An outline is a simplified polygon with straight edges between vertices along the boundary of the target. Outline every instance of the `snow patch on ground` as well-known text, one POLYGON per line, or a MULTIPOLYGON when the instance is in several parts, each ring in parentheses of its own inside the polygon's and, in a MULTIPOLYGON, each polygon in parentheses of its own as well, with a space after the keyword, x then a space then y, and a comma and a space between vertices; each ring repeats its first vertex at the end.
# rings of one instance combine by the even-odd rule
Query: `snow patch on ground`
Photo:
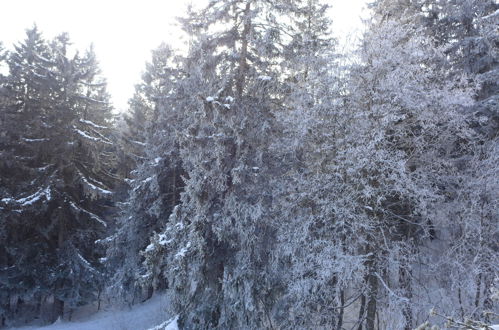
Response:
POLYGON ((148 330, 179 330, 178 323, 178 316, 174 317, 174 318, 167 321, 157 326, 150 329, 148 330))
POLYGON ((111 309, 106 311, 101 311, 95 314, 81 313, 76 312, 73 321, 59 321, 47 326, 42 327, 36 326, 30 326, 19 328, 13 328, 10 330, 93 330, 178 330, 177 317, 172 318, 167 312, 169 305, 165 296, 161 295, 157 295, 144 303, 120 310, 111 309))

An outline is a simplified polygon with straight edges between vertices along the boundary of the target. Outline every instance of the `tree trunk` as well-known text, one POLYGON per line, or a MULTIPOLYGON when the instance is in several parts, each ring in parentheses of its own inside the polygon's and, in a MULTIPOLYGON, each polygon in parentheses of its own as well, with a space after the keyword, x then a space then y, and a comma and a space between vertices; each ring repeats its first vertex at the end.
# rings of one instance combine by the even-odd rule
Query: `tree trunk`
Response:
POLYGON ((368 292, 366 322, 366 330, 374 330, 375 328, 376 313, 377 307, 378 280, 376 273, 376 262, 375 257, 372 253, 367 260, 368 272, 367 278, 368 292))
POLYGON ((358 321, 359 325, 357 329, 358 330, 362 330, 363 328, 364 316, 365 312, 366 296, 363 294, 361 297, 361 305, 360 307, 358 321))
POLYGON ((400 285, 404 292, 405 296, 409 301, 405 302, 403 308, 402 312, 405 319, 405 323, 404 330, 409 330, 413 329, 412 325, 413 321, 412 310, 410 303, 411 298, 412 300, 412 287, 410 281, 410 277, 411 273, 405 257, 399 269, 399 275, 400 285))
POLYGON ((64 301, 61 300, 55 297, 54 298, 53 307, 52 318, 52 322, 56 322, 59 317, 63 318, 64 312, 64 301))
POLYGON ((338 330, 342 330, 344 312, 345 298, 344 290, 340 290, 340 311, 338 316, 338 320, 336 329, 338 330))
POLYGON ((97 299, 97 311, 100 311, 101 305, 101 291, 99 288, 97 299))
POLYGON ((245 77, 247 73, 247 63, 249 36, 250 31, 251 27, 251 20, 249 16, 250 12, 250 1, 247 1, 243 16, 244 22, 244 26, 241 37, 241 51, 239 61, 238 75, 236 83, 236 88, 237 96, 240 98, 243 92, 245 81, 245 77))
POLYGON ((475 300, 474 305, 475 303, 475 309, 478 309, 480 302, 481 285, 482 279, 482 275, 480 272, 476 281, 476 289, 475 300))
MULTIPOLYGON (((484 294, 483 297, 483 309, 486 310, 492 310, 493 308, 493 300, 491 299, 491 295, 484 294)), ((493 277, 491 276, 484 275, 484 292, 490 292, 493 285, 493 277)), ((487 313, 484 318, 487 323, 491 322, 491 315, 487 313)), ((489 274, 493 274, 493 273, 488 266, 485 272, 489 272, 489 274)))
POLYGON ((44 299, 44 297, 40 294, 41 295, 37 295, 36 299, 36 303, 35 312, 36 318, 40 319, 42 318, 41 311, 42 303, 44 299))
MULTIPOLYGON (((54 300, 53 305, 52 320, 55 321, 60 317, 63 318, 64 312, 64 302, 57 297, 57 293, 59 289, 63 287, 63 279, 58 279, 55 285, 54 300)), ((64 221, 59 217, 58 239, 57 244, 58 249, 62 249, 65 239, 66 230, 64 221)))

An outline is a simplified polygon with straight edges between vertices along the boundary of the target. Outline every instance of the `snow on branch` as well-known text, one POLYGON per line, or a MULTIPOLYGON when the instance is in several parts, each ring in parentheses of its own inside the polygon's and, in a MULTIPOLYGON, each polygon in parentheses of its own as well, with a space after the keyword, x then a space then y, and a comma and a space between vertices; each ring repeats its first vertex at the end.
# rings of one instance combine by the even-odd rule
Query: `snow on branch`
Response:
POLYGON ((98 273, 98 271, 79 253, 77 253, 78 258, 86 268, 90 270, 91 272, 98 273))
POLYGON ((97 186, 89 181, 80 171, 79 173, 80 177, 82 181, 86 186, 86 187, 90 189, 92 193, 99 195, 110 195, 113 193, 110 191, 97 186))
MULTIPOLYGON (((231 108, 231 107, 230 103, 226 103, 222 103, 216 100, 218 98, 214 96, 210 96, 206 98, 206 102, 215 104, 223 107, 230 110, 231 108)), ((229 102, 233 102, 234 99, 230 96, 226 98, 226 101, 229 102)))
POLYGON ((186 246, 181 249, 181 250, 176 253, 175 258, 176 259, 184 258, 186 254, 189 250, 190 246, 191 248, 191 244, 189 241, 186 246))
POLYGON ((101 139, 94 137, 93 137, 89 135, 85 132, 80 130, 75 127, 76 128, 74 128, 77 133, 87 139, 94 141, 98 141, 101 139))
POLYGON ((10 198, 4 198, 0 201, 7 204, 13 203, 20 204, 20 206, 26 206, 31 205, 38 201, 43 197, 48 201, 50 201, 52 197, 51 195, 51 191, 50 187, 46 187, 45 189, 41 189, 39 190, 35 193, 31 195, 17 200, 10 198))
POLYGON ((44 64, 49 64, 51 65, 56 64, 54 62, 50 60, 36 52, 35 51, 34 55, 36 58, 42 62, 44 62, 44 64))
POLYGON ((89 140, 97 142, 101 142, 107 144, 111 144, 113 143, 104 140, 100 138, 94 137, 90 135, 86 132, 79 129, 74 126, 73 125, 74 130, 81 136, 89 140))
POLYGON ((494 17, 499 16, 499 9, 496 10, 496 11, 488 15, 481 18, 482 20, 486 20, 494 17))
POLYGON ((42 142, 50 140, 47 138, 41 138, 37 139, 29 138, 22 138, 23 141, 28 142, 42 142))
POLYGON ((128 140, 131 142, 137 144, 141 146, 146 146, 146 143, 135 140, 128 140))
POLYGON ((88 124, 89 125, 95 128, 98 128, 107 129, 108 127, 95 124, 95 123, 89 120, 80 119, 79 121, 82 123, 88 124))
POLYGON ((80 212, 81 212, 87 215, 92 219, 100 223, 101 224, 105 227, 107 227, 107 223, 100 218, 100 217, 95 214, 80 207, 75 204, 74 202, 70 201, 70 205, 75 211, 80 212))

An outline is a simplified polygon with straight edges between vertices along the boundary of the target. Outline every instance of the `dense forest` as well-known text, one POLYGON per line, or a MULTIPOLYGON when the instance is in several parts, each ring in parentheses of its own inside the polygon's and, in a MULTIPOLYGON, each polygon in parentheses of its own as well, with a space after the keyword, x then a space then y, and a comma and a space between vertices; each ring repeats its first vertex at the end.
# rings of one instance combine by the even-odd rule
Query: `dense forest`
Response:
POLYGON ((423 329, 443 327, 482 329, 499 321, 499 4, 496 0, 378 0, 369 5, 371 14, 359 45, 353 52, 340 52, 331 27, 328 0, 218 0, 199 10, 190 9, 179 22, 189 38, 188 50, 179 52, 166 43, 155 49, 125 113, 114 112, 93 48, 77 52, 66 33, 47 41, 35 25, 12 50, 0 45, 0 102, 0 327, 51 323, 59 319, 69 320, 80 306, 107 304, 133 306, 161 292, 172 302, 168 315, 178 315, 179 329, 423 329))

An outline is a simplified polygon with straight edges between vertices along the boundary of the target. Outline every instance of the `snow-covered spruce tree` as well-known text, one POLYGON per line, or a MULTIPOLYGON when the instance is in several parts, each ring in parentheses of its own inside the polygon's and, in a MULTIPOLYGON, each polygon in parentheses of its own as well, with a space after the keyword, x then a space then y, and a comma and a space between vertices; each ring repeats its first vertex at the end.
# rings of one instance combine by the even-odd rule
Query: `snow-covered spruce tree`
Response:
POLYGON ((279 218, 279 224, 276 228, 276 244, 271 253, 274 259, 273 276, 286 283, 284 292, 276 304, 275 310, 279 311, 275 324, 285 328, 301 328, 305 329, 326 328, 341 329, 344 323, 344 305, 351 305, 345 290, 362 262, 347 255, 343 243, 348 233, 339 214, 339 206, 347 207, 342 199, 336 171, 330 167, 335 155, 337 142, 343 134, 348 113, 341 113, 342 88, 340 78, 344 73, 340 67, 341 59, 334 53, 335 41, 329 34, 330 23, 328 19, 327 6, 320 1, 305 1, 292 25, 301 32, 287 48, 288 59, 283 71, 289 70, 291 76, 285 80, 285 108, 278 115, 278 122, 282 127, 282 135, 275 139, 271 150, 279 156, 284 176, 269 178, 274 188, 274 216, 279 218))
POLYGON ((144 281, 142 266, 143 257, 139 253, 148 245, 151 235, 163 228, 173 209, 179 202, 183 184, 181 176, 183 172, 179 154, 177 134, 186 126, 184 115, 178 111, 184 108, 176 106, 180 99, 188 96, 174 89, 181 76, 174 59, 173 53, 169 46, 162 45, 152 53, 152 62, 148 64, 143 77, 143 82, 137 86, 135 96, 131 99, 130 104, 133 118, 140 119, 138 123, 130 121, 130 129, 125 137, 131 144, 142 145, 142 149, 135 159, 136 168, 131 174, 129 197, 122 207, 117 231, 108 242, 108 266, 115 272, 110 284, 110 295, 119 295, 125 302, 132 303, 149 297, 154 289, 164 288, 164 281, 153 278, 144 281))
POLYGON ((152 52, 152 57, 151 62, 146 64, 146 69, 142 76, 142 82, 135 86, 135 92, 133 96, 129 101, 129 111, 124 116, 126 124, 126 128, 123 133, 124 147, 129 158, 128 165, 133 171, 142 161, 146 152, 145 144, 148 136, 152 133, 152 126, 158 118, 158 101, 167 93, 165 84, 171 77, 171 67, 172 51, 169 45, 163 44, 152 52))
POLYGON ((5 227, 8 239, 5 244, 7 253, 7 265, 1 279, 12 302, 11 318, 15 318, 21 315, 27 318, 41 314, 46 319, 53 319, 63 315, 65 306, 69 314, 76 305, 94 300, 102 285, 100 266, 98 260, 102 253, 93 242, 104 234, 106 227, 105 217, 110 213, 112 192, 108 190, 115 180, 111 172, 113 161, 113 143, 109 140, 111 114, 104 82, 100 77, 94 55, 92 51, 69 58, 67 54, 69 43, 67 35, 61 35, 48 44, 35 27, 27 31, 27 40, 18 45, 8 58, 10 73, 6 87, 8 106, 6 110, 13 125, 7 133, 12 143, 6 146, 10 156, 6 161, 9 170, 8 175, 15 179, 15 184, 1 201, 4 215, 8 220, 5 227), (49 316, 39 309, 49 300, 53 300, 53 315, 49 316))
POLYGON ((364 279, 359 283, 351 283, 352 288, 360 293, 359 324, 367 329, 382 328, 413 328, 415 319, 427 312, 433 298, 424 294, 430 280, 426 276, 420 257, 428 252, 424 248, 433 236, 432 224, 436 223, 435 204, 444 198, 439 188, 457 165, 451 156, 470 146, 464 142, 472 133, 464 119, 463 107, 471 104, 471 91, 464 85, 462 77, 450 76, 445 67, 434 65, 445 61, 444 55, 415 23, 414 12, 406 11, 394 18, 384 14, 382 6, 364 37, 360 64, 353 67, 345 106, 352 114, 345 138, 338 143, 334 167, 343 184, 342 196, 348 196, 350 206, 342 214, 355 239, 346 241, 349 251, 356 251, 356 257, 362 259, 364 279))
MULTIPOLYGON (((7 134, 8 127, 7 100, 5 88, 6 80, 7 77, 0 72, 0 196, 7 196, 11 185, 7 184, 8 177, 3 173, 7 167, 6 159, 9 158, 7 147, 9 144, 9 137, 7 134)), ((6 317, 9 307, 9 298, 8 293, 3 291, 0 294, 0 327, 6 326, 6 317)), ((0 241, 5 243, 7 235, 6 226, 7 217, 3 207, 0 206, 0 241)), ((0 274, 4 271, 8 262, 7 257, 7 253, 5 249, 5 244, 0 245, 0 274)), ((0 68, 6 67, 6 64, 5 60, 7 55, 2 45, 4 44, 0 43, 0 68)))
POLYGON ((50 56, 48 47, 35 27, 28 31, 25 43, 18 46, 15 52, 9 55, 8 62, 10 73, 4 85, 5 101, 2 111, 3 128, 2 151, 2 205, 3 229, 5 240, 3 246, 4 250, 1 277, 2 287, 9 288, 2 291, 8 301, 23 301, 23 297, 18 299, 15 295, 27 293, 29 297, 34 295, 33 290, 36 286, 43 286, 42 277, 36 278, 35 269, 37 262, 34 253, 29 253, 30 249, 37 250, 44 241, 40 238, 41 234, 35 235, 28 223, 28 216, 23 217, 15 207, 11 207, 11 202, 19 200, 23 203, 31 201, 32 198, 21 199, 16 197, 27 191, 26 196, 41 197, 36 193, 41 187, 34 185, 37 174, 38 160, 36 146, 32 145, 44 142, 40 127, 42 123, 39 107, 41 102, 47 105, 49 84, 41 80, 49 71, 34 54, 46 57, 50 56), (28 238, 39 242, 38 244, 28 241, 28 238))
POLYGON ((287 45, 298 39, 296 32, 291 26, 291 21, 307 1, 237 1, 211 2, 204 10, 193 14, 185 20, 185 28, 194 36, 191 48, 182 68, 188 76, 180 81, 177 88, 192 94, 177 104, 185 109, 191 124, 182 136, 181 155, 187 179, 180 206, 175 209, 163 232, 154 236, 145 253, 150 277, 159 271, 167 280, 176 312, 181 313, 181 323, 188 328, 270 328, 286 319, 286 311, 275 304, 286 288, 281 278, 275 277, 273 251, 275 247, 276 230, 281 220, 272 213, 273 187, 269 179, 284 174, 279 157, 269 147, 279 132, 275 117, 276 113, 283 111, 286 92, 284 81, 293 76, 294 71, 282 71, 287 45))

